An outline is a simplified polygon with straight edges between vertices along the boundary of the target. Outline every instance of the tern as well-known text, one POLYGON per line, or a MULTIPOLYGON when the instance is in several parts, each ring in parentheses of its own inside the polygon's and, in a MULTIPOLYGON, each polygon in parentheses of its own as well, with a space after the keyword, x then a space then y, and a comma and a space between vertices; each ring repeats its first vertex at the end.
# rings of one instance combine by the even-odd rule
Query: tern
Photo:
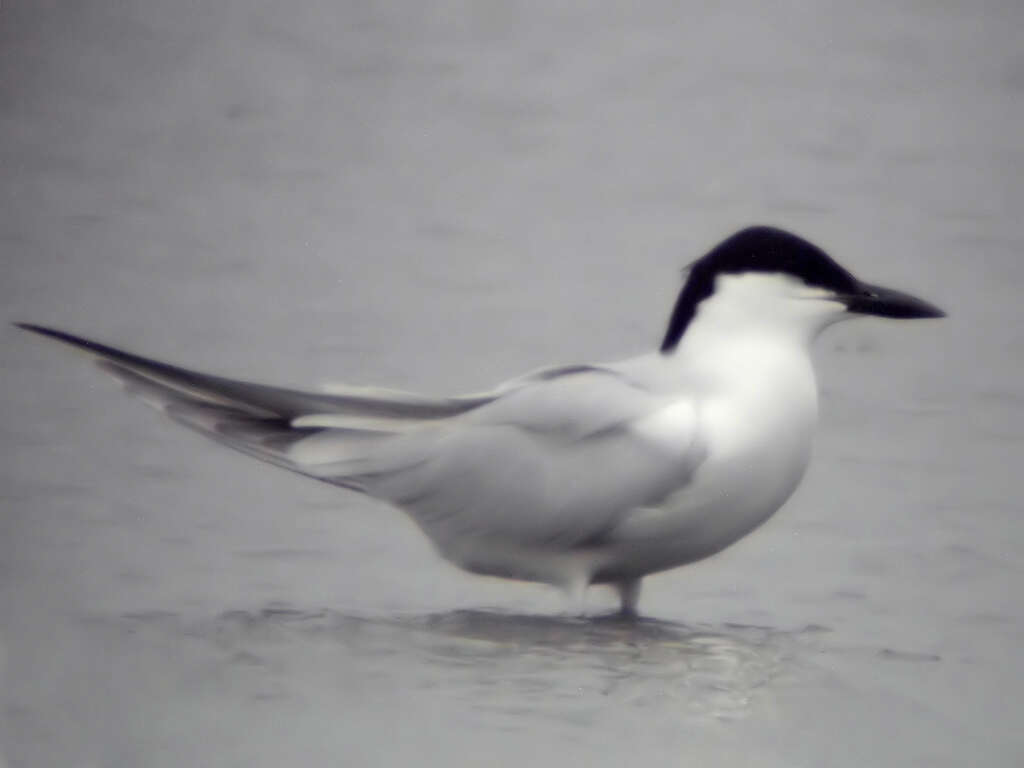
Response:
POLYGON ((623 615, 636 615, 643 576, 698 561, 719 552, 767 521, 795 491, 808 465, 818 409, 817 385, 809 347, 823 329, 845 318, 868 315, 899 319, 944 317, 942 310, 912 295, 860 281, 811 242, 776 227, 753 226, 733 234, 690 265, 659 350, 611 364, 577 364, 544 369, 506 382, 486 393, 437 399, 393 390, 344 387, 322 392, 300 391, 205 374, 140 356, 48 327, 18 322, 18 326, 84 350, 127 388, 179 423, 225 445, 272 464, 385 501, 409 514, 445 559, 473 573, 556 585, 580 608, 587 586, 606 583, 617 590, 623 615))

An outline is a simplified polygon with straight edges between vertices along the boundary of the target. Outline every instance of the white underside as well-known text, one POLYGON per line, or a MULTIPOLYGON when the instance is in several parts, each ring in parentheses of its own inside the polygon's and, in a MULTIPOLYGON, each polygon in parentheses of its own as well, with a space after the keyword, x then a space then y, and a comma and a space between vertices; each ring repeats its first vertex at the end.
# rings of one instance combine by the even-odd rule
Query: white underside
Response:
POLYGON ((675 349, 609 365, 563 367, 509 381, 491 393, 438 400, 402 393, 348 389, 331 397, 226 380, 177 369, 61 334, 56 336, 101 357, 101 365, 129 389, 189 428, 257 458, 389 501, 414 519, 442 555, 468 571, 557 584, 578 595, 593 582, 613 582, 619 587, 624 607, 635 605, 641 576, 708 557, 741 538, 769 518, 794 491, 808 463, 817 409, 816 385, 809 355, 809 344, 822 328, 842 317, 842 307, 822 292, 777 274, 719 275, 712 295, 704 299, 675 349))
POLYGON ((626 509, 597 545, 571 548, 523 546, 483 535, 463 539, 432 536, 442 554, 470 571, 561 585, 571 591, 580 583, 624 582, 712 556, 752 531, 774 514, 796 489, 808 465, 817 417, 817 390, 808 345, 822 328, 841 316, 834 303, 799 285, 799 297, 758 308, 768 315, 780 305, 784 310, 777 322, 750 322, 743 315, 750 305, 744 292, 762 288, 748 279, 733 294, 738 301, 709 300, 677 350, 669 355, 653 355, 619 364, 614 368, 665 389, 669 396, 663 408, 630 426, 665 454, 677 453, 681 463, 693 460, 695 444, 699 445, 702 460, 687 481, 657 504, 626 509))
POLYGON ((713 555, 749 533, 775 513, 796 489, 808 465, 817 413, 817 396, 810 362, 802 351, 794 360, 792 351, 780 348, 776 359, 761 358, 762 366, 737 379, 742 386, 709 388, 708 394, 684 396, 638 427, 669 452, 677 448, 683 461, 684 447, 699 439, 707 456, 687 483, 656 505, 624 510, 618 523, 599 546, 566 549, 524 546, 482 536, 436 542, 443 555, 470 571, 572 587, 573 583, 620 582, 686 564, 713 555))

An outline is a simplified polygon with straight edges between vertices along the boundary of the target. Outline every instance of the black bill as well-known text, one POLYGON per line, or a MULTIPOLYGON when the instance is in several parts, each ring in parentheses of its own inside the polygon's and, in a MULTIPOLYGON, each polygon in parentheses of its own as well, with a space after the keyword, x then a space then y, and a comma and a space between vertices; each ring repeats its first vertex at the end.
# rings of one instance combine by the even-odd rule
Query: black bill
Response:
POLYGON ((933 318, 945 317, 946 313, 932 304, 909 294, 884 287, 861 282, 858 286, 858 291, 844 298, 848 311, 858 313, 898 319, 933 318))

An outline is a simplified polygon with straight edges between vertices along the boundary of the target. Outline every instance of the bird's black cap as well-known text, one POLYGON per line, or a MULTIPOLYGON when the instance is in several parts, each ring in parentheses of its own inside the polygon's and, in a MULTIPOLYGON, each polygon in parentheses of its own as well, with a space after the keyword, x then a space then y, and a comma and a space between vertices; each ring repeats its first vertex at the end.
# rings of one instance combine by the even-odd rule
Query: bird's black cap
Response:
POLYGON ((661 348, 661 352, 671 351, 678 343, 695 314, 699 302, 712 294, 716 277, 724 273, 739 273, 752 271, 785 273, 802 280, 808 284, 828 289, 842 294, 853 293, 859 284, 856 278, 837 263, 820 248, 792 233, 770 226, 759 225, 746 228, 727 238, 690 266, 688 278, 676 302, 661 348))
POLYGON ((668 353, 676 347, 696 313, 699 302, 712 294, 716 278, 722 274, 756 271, 788 274, 810 285, 830 290, 847 305, 848 311, 900 319, 942 317, 945 313, 929 303, 908 294, 861 282, 818 247, 797 235, 775 227, 759 225, 743 229, 723 241, 690 266, 688 277, 674 307, 661 347, 661 352, 668 353))

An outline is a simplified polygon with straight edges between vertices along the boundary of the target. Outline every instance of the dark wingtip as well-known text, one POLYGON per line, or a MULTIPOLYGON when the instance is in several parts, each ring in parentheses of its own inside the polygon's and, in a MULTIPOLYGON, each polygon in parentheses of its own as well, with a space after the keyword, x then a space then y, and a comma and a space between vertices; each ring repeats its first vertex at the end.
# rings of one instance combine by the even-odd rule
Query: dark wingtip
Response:
POLYGON ((77 348, 87 350, 95 354, 121 356, 127 354, 120 351, 94 341, 53 328, 30 323, 14 322, 13 325, 21 329, 51 338, 77 348))
POLYGON ((42 335, 54 338, 71 343, 80 343, 86 340, 84 340, 62 331, 52 328, 31 323, 19 322, 13 322, 13 325, 19 328, 42 335))
POLYGON ((15 327, 35 333, 50 336, 54 336, 60 333, 60 332, 50 328, 31 323, 16 321, 12 323, 15 327))

